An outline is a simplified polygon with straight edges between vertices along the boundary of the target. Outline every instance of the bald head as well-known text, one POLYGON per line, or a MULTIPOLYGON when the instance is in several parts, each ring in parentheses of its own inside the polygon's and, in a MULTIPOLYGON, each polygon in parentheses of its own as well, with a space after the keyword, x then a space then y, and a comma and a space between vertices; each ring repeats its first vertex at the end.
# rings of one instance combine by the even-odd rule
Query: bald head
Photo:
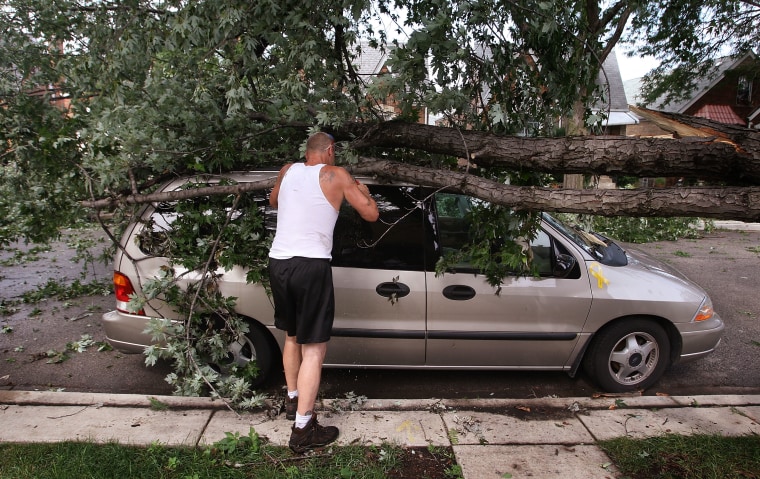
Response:
POLYGON ((314 151, 324 151, 331 146, 334 142, 334 138, 330 135, 326 133, 322 132, 318 132, 309 137, 306 144, 306 149, 314 151))

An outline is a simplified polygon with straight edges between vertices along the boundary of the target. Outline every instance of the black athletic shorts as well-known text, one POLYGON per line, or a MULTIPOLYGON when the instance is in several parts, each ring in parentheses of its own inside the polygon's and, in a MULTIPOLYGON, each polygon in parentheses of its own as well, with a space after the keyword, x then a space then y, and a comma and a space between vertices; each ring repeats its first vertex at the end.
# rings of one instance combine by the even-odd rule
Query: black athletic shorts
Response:
POLYGON ((275 311, 275 327, 287 332, 288 336, 296 336, 296 341, 300 344, 329 342, 334 318, 334 294, 331 265, 329 259, 295 257, 286 260, 269 258, 269 272, 275 311))

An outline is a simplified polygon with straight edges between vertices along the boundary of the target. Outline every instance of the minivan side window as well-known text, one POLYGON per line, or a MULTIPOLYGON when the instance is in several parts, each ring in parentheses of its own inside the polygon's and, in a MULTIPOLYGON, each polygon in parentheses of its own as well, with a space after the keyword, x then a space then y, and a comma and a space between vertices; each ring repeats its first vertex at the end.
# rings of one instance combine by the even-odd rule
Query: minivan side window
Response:
MULTIPOLYGON (((440 256, 459 251, 469 242, 471 198, 464 195, 445 193, 436 193, 435 198, 435 204, 436 208, 439 246, 440 256)), ((539 276, 552 276, 552 239, 544 230, 539 229, 536 237, 531 242, 531 248, 533 255, 533 264, 539 276)), ((462 272, 477 272, 475 268, 465 260, 454 266, 453 269, 462 272)))
MULTIPOLYGON (((141 214, 145 218, 141 221, 144 225, 139 231, 135 240, 141 252, 149 256, 168 256, 173 245, 172 234, 175 224, 179 217, 176 201, 153 203, 147 207, 148 214, 141 214)), ((240 221, 244 215, 250 213, 252 208, 257 209, 259 214, 263 214, 264 227, 265 233, 273 235, 276 225, 276 210, 270 207, 268 201, 268 192, 257 192, 246 196, 245 201, 240 202, 237 209, 230 215, 230 225, 240 221)), ((205 198, 194 198, 181 201, 202 204, 205 198)), ((229 214, 229 206, 225 210, 225 214, 229 214)), ((198 235, 209 233, 201 231, 198 235)))
POLYGON ((379 185, 368 185, 371 194, 377 204, 380 215, 378 221, 372 223, 362 220, 356 211, 345 202, 341 208, 335 229, 332 256, 332 266, 339 267, 424 271, 426 267, 430 268, 434 267, 434 251, 432 227, 423 207, 424 199, 420 188, 401 186, 379 185))

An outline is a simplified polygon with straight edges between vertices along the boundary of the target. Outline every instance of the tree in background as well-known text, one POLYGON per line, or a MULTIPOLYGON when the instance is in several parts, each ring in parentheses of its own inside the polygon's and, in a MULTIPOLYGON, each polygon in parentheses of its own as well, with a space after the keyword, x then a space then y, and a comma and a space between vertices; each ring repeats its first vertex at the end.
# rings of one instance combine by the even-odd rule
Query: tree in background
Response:
POLYGON ((643 87, 642 95, 649 103, 661 97, 667 101, 683 99, 689 96, 696 85, 696 80, 709 77, 720 59, 727 56, 738 57, 756 48, 758 44, 758 25, 760 21, 760 3, 750 0, 671 0, 667 2, 642 2, 636 6, 636 12, 630 24, 631 35, 625 38, 625 42, 633 47, 634 52, 643 56, 651 56, 659 60, 659 66, 647 74, 643 87))

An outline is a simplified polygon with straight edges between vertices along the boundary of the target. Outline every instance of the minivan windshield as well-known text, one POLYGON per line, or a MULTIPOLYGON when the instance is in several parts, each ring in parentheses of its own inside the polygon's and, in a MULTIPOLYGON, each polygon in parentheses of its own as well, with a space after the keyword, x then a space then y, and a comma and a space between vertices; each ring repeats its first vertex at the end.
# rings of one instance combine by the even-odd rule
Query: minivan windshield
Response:
POLYGON ((544 220, 560 233, 602 264, 610 266, 625 266, 628 262, 625 252, 619 245, 610 239, 600 234, 591 232, 587 232, 578 226, 571 226, 546 213, 542 213, 544 220))

